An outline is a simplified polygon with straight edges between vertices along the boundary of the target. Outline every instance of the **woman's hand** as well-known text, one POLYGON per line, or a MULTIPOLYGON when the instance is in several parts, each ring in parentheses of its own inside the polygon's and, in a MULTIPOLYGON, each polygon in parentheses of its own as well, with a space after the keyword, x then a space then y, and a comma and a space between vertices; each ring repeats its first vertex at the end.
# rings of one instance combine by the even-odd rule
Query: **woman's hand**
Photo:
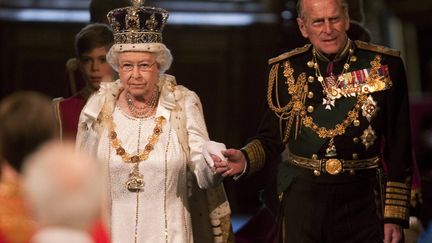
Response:
POLYGON ((246 159, 242 152, 239 150, 233 149, 230 149, 222 151, 223 156, 227 159, 225 160, 224 160, 216 156, 215 155, 214 162, 215 172, 220 174, 224 177, 230 176, 234 176, 243 173, 246 166, 246 159))

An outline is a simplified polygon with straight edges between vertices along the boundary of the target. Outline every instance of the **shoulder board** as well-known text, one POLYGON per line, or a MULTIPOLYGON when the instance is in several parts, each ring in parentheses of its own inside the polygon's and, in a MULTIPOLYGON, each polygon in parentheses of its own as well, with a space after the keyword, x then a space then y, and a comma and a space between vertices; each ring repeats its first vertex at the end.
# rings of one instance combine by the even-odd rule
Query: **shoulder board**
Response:
POLYGON ((355 43, 358 48, 361 49, 377 52, 379 53, 397 57, 401 56, 400 55, 400 51, 394 49, 379 45, 361 41, 357 40, 356 39, 355 43))
POLYGON ((268 62, 269 65, 284 59, 289 58, 296 55, 306 52, 311 46, 311 44, 307 44, 302 47, 296 48, 292 50, 279 55, 279 56, 269 59, 268 62))

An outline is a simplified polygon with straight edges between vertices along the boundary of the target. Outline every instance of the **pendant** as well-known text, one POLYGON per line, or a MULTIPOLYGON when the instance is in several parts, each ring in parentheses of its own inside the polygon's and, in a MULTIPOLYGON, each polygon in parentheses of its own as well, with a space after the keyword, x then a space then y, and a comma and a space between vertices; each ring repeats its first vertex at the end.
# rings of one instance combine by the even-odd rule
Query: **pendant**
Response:
POLYGON ((333 145, 329 145, 329 146, 326 150, 325 158, 326 157, 335 157, 337 155, 336 151, 336 147, 333 145))
POLYGON ((329 144, 326 150, 325 157, 333 157, 337 156, 336 148, 334 144, 334 138, 332 137, 329 142, 329 144))
POLYGON ((329 88, 325 90, 326 92, 327 97, 331 97, 329 98, 336 100, 334 99, 339 99, 341 97, 341 93, 339 88, 332 86, 329 87, 329 88))
POLYGON ((326 98, 323 98, 323 103, 321 104, 325 105, 325 109, 327 110, 331 110, 332 105, 334 108, 335 104, 335 100, 328 97, 324 97, 326 98))
POLYGON ((136 163, 133 168, 131 172, 129 173, 129 177, 127 181, 126 180, 126 185, 127 189, 131 192, 137 192, 141 191, 144 187, 144 183, 143 176, 139 171, 138 163, 136 163))
POLYGON ((332 75, 325 78, 325 85, 323 86, 324 92, 325 95, 329 98, 335 100, 340 98, 341 96, 341 89, 337 86, 339 86, 338 78, 337 78, 333 75, 332 75))

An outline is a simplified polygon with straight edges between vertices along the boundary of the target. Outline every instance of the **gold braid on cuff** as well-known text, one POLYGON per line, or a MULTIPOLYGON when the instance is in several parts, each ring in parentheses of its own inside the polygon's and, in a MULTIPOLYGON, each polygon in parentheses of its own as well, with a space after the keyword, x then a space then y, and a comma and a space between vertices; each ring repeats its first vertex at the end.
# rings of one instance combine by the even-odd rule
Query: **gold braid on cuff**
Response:
POLYGON ((254 139, 244 147, 243 146, 242 150, 245 151, 248 157, 249 161, 249 166, 250 166, 248 174, 252 174, 260 170, 264 166, 265 160, 265 154, 264 150, 260 141, 256 139, 254 139))
POLYGON ((385 205, 384 212, 384 218, 393 218, 405 220, 408 220, 409 216, 410 196, 410 187, 405 184, 405 183, 389 181, 386 185, 385 205))

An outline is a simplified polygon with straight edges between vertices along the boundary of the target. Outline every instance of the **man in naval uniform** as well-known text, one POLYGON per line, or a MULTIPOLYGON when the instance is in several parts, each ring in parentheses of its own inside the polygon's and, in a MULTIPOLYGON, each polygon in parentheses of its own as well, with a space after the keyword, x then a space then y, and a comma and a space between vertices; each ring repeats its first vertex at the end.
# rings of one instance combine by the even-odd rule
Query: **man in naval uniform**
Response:
POLYGON ((300 0, 297 7, 299 15, 297 20, 301 32, 311 43, 269 60, 267 104, 257 135, 240 150, 230 149, 221 152, 226 158, 213 157, 216 172, 228 176, 246 176, 261 170, 266 163, 272 163, 286 149, 287 161, 279 166, 278 175, 281 204, 280 242, 381 242, 396 243, 403 239, 402 227, 408 227, 409 206, 412 166, 407 84, 404 66, 398 51, 365 42, 350 40, 347 36, 349 25, 348 6, 344 0, 300 0), (383 158, 388 165, 384 186, 380 188, 381 162, 383 158))

